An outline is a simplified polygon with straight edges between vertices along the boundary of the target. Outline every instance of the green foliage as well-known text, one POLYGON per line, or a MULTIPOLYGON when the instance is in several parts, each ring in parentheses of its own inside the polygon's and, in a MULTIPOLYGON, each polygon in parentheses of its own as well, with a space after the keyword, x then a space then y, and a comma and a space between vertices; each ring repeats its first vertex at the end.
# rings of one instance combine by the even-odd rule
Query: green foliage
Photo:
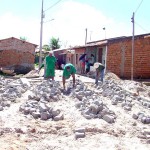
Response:
POLYGON ((46 44, 44 46, 43 44, 43 49, 46 51, 50 51, 50 46, 46 44))
POLYGON ((20 40, 27 41, 27 38, 26 37, 22 37, 21 35, 20 40))
POLYGON ((59 41, 60 42, 58 37, 57 39, 53 37, 50 39, 50 41, 49 45, 51 50, 57 49, 61 48, 60 47, 59 41))

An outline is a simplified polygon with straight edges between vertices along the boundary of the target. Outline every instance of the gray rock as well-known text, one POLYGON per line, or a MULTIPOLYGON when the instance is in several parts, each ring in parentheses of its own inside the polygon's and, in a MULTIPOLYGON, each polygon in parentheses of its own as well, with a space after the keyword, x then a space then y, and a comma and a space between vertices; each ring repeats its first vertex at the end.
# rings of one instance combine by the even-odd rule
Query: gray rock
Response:
POLYGON ((113 99, 117 101, 120 101, 121 97, 118 95, 114 95, 113 99))
POLYGON ((104 120, 109 123, 114 123, 114 117, 109 115, 104 115, 103 117, 103 121, 104 120))
POLYGON ((91 112, 91 113, 96 114, 99 112, 99 106, 95 104, 91 104, 89 108, 91 112))
POLYGON ((150 104, 147 104, 147 108, 150 108, 150 104))
POLYGON ((138 115, 134 114, 133 113, 132 118, 137 119, 138 119, 138 115))
POLYGON ((111 103, 113 105, 117 105, 118 103, 118 101, 116 100, 112 100, 111 103))
POLYGON ((80 108, 81 106, 82 104, 83 106, 83 102, 79 101, 81 102, 76 102, 75 105, 76 108, 80 108))
POLYGON ((63 120, 64 118, 64 116, 61 112, 60 114, 54 117, 53 120, 56 121, 63 120))
POLYGON ((51 112, 53 117, 58 116, 60 114, 60 110, 58 109, 52 109, 52 111, 51 112))
POLYGON ((39 107, 40 112, 44 112, 48 111, 48 107, 45 105, 47 104, 41 103, 40 102, 39 107))
POLYGON ((103 116, 99 113, 97 116, 99 119, 102 119, 103 116))
POLYGON ((150 117, 146 117, 146 123, 149 124, 150 122, 150 117))
POLYGON ((0 111, 3 111, 3 107, 1 105, 0 107, 0 111))
POLYGON ((91 95, 92 93, 92 91, 86 91, 85 94, 86 97, 91 95))
POLYGON ((40 112, 32 112, 32 116, 36 119, 40 117, 41 116, 40 112))
POLYGON ((76 97, 80 100, 82 100, 83 96, 83 95, 76 94, 76 97))
POLYGON ((132 107, 134 105, 131 103, 127 103, 127 106, 132 107))
POLYGON ((40 116, 41 114, 41 120, 45 120, 49 119, 49 115, 48 112, 41 112, 40 116))
POLYGON ((143 106, 147 106, 149 104, 147 102, 143 102, 142 104, 143 106))
POLYGON ((122 107, 125 109, 123 110, 131 111, 131 107, 127 106, 122 107))
POLYGON ((11 103, 11 101, 6 101, 5 104, 7 107, 10 107, 11 103))
POLYGON ((82 138, 86 137, 85 136, 85 133, 75 132, 75 139, 82 138))
POLYGON ((124 102, 120 105, 123 107, 126 106, 126 102, 124 102))
POLYGON ((139 112, 138 115, 139 120, 140 119, 145 116, 143 112, 139 112))
POLYGON ((29 112, 30 110, 30 114, 33 114, 31 113, 36 112, 36 108, 30 108, 29 112))
POLYGON ((147 119, 144 115, 141 119, 141 122, 145 124, 146 124, 146 119, 147 119))
POLYGON ((24 114, 26 115, 30 113, 30 108, 29 107, 25 107, 24 110, 24 114))
POLYGON ((92 119, 92 116, 87 114, 83 114, 83 116, 87 119, 92 119))
POLYGON ((19 111, 23 112, 25 108, 26 107, 22 105, 19 107, 19 111))
POLYGON ((54 97, 53 95, 53 100, 56 101, 58 101, 59 100, 57 95, 55 95, 54 97))
POLYGON ((74 130, 74 132, 85 133, 85 128, 78 128, 74 130))
POLYGON ((99 111, 102 111, 103 110, 103 106, 102 103, 99 107, 99 111))

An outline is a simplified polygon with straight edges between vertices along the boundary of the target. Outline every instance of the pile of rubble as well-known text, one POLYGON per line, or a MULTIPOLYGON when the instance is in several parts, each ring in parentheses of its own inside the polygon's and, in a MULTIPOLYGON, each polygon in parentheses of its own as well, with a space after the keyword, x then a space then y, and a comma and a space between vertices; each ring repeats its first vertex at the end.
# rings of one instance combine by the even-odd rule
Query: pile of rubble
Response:
POLYGON ((28 99, 25 103, 20 106, 19 110, 26 115, 30 114, 31 115, 36 119, 40 118, 42 120, 47 120, 49 119, 57 121, 59 120, 63 120, 64 118, 63 114, 62 114, 60 109, 57 109, 52 106, 50 102, 55 102, 62 99, 63 97, 63 93, 62 95, 61 90, 59 82, 48 80, 47 81, 43 81, 41 84, 34 86, 30 89, 31 93, 32 94, 28 95, 28 99))
MULTIPOLYGON (((148 111, 150 107, 150 99, 148 97, 144 97, 133 91, 130 91, 132 90, 125 88, 128 86, 124 86, 127 84, 121 84, 119 81, 119 83, 115 80, 107 80, 102 84, 101 82, 96 88, 102 92, 103 97, 106 97, 110 99, 112 105, 117 105, 121 104, 122 108, 127 111, 131 111, 135 104, 139 106, 140 107, 142 107, 142 111, 148 111)), ((140 113, 139 111, 139 114, 143 114, 138 117, 139 115, 135 115, 137 116, 133 115, 134 117, 132 118, 136 119, 140 118, 139 119, 142 123, 146 123, 149 124, 150 122, 150 116, 145 113, 140 113)), ((144 93, 148 93, 149 90, 148 90, 144 93)), ((140 87, 137 88, 140 89, 140 87)))
POLYGON ((150 101, 148 95, 149 91, 148 87, 146 86, 141 87, 139 82, 132 82, 132 84, 136 84, 132 87, 138 87, 136 88, 140 91, 146 91, 142 94, 147 96, 148 97, 145 97, 138 93, 130 89, 124 81, 120 80, 115 80, 111 78, 108 79, 110 80, 106 80, 102 83, 100 82, 98 86, 94 86, 93 90, 91 86, 91 89, 87 87, 84 83, 79 80, 76 81, 76 87, 74 90, 72 87, 72 82, 71 80, 69 84, 66 93, 69 94, 76 99, 76 103, 75 106, 80 110, 82 115, 86 118, 89 119, 96 118, 103 119, 107 122, 110 123, 114 123, 116 118, 117 118, 116 114, 111 110, 109 109, 107 105, 103 103, 104 96, 105 97, 112 101, 111 102, 112 105, 118 105, 122 107, 125 111, 132 111, 132 109, 135 105, 141 108, 141 112, 137 113, 138 114, 133 113, 133 118, 138 120, 145 124, 149 124, 150 122, 150 117, 148 114, 148 112, 150 108, 150 101))
POLYGON ((12 102, 16 102, 17 98, 19 98, 23 95, 22 94, 26 92, 28 88, 29 88, 27 84, 24 83, 22 79, 15 80, 7 79, 3 77, 0 77, 0 111, 4 110, 5 107, 10 107, 10 106, 12 102))
POLYGON ((76 83, 76 88, 72 90, 72 83, 71 81, 69 85, 68 84, 68 89, 71 89, 71 96, 75 98, 76 104, 75 103, 76 108, 78 108, 81 112, 81 113, 86 119, 90 119, 95 118, 103 119, 107 122, 110 123, 114 123, 116 118, 116 116, 114 112, 110 110, 109 109, 106 105, 106 104, 103 103, 102 98, 99 94, 100 94, 98 90, 96 93, 96 91, 88 89, 86 85, 82 82, 79 80, 77 80, 76 83))

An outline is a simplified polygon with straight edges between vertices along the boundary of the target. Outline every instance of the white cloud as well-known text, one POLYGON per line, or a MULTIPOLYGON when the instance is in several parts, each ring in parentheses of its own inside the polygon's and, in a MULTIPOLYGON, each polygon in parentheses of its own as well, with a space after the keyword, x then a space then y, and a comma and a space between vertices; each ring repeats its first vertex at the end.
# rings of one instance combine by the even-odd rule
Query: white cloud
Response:
POLYGON ((13 37, 11 36, 18 38, 20 38, 20 36, 25 37, 30 41, 34 43, 37 43, 39 36, 39 34, 40 23, 39 24, 38 20, 28 19, 30 20, 25 20, 22 18, 17 17, 10 13, 7 13, 2 16, 0 16, 1 23, 0 32, 1 33, 0 36, 1 39, 6 38, 13 37), (39 32, 39 33, 38 34, 37 31, 39 32))
POLYGON ((132 33, 131 28, 132 30, 132 25, 129 21, 129 24, 125 24, 124 22, 118 22, 118 19, 117 21, 112 18, 105 16, 101 11, 94 8, 86 4, 84 4, 72 1, 70 1, 63 3, 63 4, 56 13, 52 14, 55 19, 55 21, 48 24, 49 25, 43 25, 45 26, 44 30, 45 30, 44 34, 45 38, 47 36, 53 35, 60 38, 60 40, 64 41, 64 43, 67 43, 67 46, 72 45, 77 45, 84 44, 85 42, 85 29, 87 28, 88 33, 87 35, 87 39, 88 41, 93 40, 97 40, 104 39, 105 37, 105 31, 106 33, 106 38, 121 36, 131 35, 132 33), (103 27, 107 28, 104 32, 103 27))
MULTIPOLYGON (((105 31, 101 28, 106 27, 106 37, 108 38, 110 37, 121 36, 125 35, 130 34, 130 26, 126 26, 124 23, 118 22, 117 22, 111 18, 107 17, 98 10, 88 5, 75 2, 71 1, 67 1, 62 4, 58 10, 52 13, 52 15, 55 20, 43 24, 43 44, 47 44, 52 36, 54 37, 58 37, 60 39, 61 43, 64 47, 66 44, 67 46, 72 45, 79 45, 84 44, 85 40, 85 28, 89 29, 88 30, 88 42, 90 39, 90 35, 92 40, 97 40, 104 39, 105 37, 105 31)), ((0 17, 1 22, 0 35, 0 39, 5 38, 13 36, 18 38, 21 36, 26 36, 29 41, 34 43, 39 44, 40 38, 40 17, 39 19, 31 18, 26 19, 17 17, 10 13, 8 13, 1 16, 0 17)), ((47 17, 44 19, 46 21, 47 17)), ((47 12, 44 14, 47 15, 47 12)))

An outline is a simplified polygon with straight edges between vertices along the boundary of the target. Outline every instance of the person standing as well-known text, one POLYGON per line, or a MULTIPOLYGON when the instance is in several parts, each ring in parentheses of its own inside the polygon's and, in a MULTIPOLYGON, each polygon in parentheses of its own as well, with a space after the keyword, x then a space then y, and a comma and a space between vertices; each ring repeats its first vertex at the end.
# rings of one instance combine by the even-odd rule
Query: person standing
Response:
POLYGON ((90 71, 90 64, 88 58, 85 62, 86 73, 87 75, 90 71))
POLYGON ((102 83, 103 81, 104 75, 104 71, 105 67, 102 63, 97 62, 95 63, 94 64, 94 68, 96 69, 95 82, 96 86, 98 83, 99 77, 102 83))
POLYGON ((56 63, 57 61, 55 56, 53 56, 53 52, 51 51, 50 50, 49 55, 46 56, 44 60, 44 62, 40 68, 41 69, 44 65, 44 77, 47 78, 52 78, 50 79, 54 80, 55 73, 55 69, 56 63))
POLYGON ((85 53, 81 55, 79 59, 80 63, 81 68, 80 66, 81 72, 81 74, 84 74, 85 72, 85 63, 86 57, 85 59, 86 55, 85 53))
POLYGON ((76 70, 73 64, 69 63, 64 66, 64 67, 62 79, 63 85, 64 90, 65 89, 65 85, 66 79, 69 79, 71 75, 73 79, 73 87, 75 87, 75 76, 76 70))
POLYGON ((89 59, 90 66, 93 66, 95 61, 95 58, 93 54, 91 54, 90 61, 89 59))

